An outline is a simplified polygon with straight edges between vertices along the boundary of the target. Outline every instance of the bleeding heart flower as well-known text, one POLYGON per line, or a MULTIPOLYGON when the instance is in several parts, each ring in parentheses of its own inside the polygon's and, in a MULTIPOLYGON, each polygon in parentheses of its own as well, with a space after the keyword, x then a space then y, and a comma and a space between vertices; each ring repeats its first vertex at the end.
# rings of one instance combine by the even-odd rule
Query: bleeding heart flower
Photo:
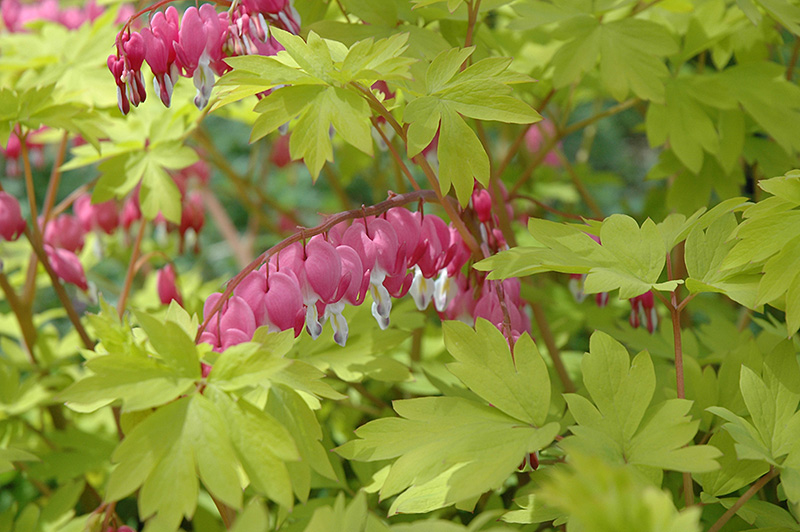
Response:
POLYGON ((365 269, 370 269, 370 292, 373 298, 372 313, 382 330, 388 328, 390 311, 392 305, 391 298, 383 282, 387 275, 395 275, 400 272, 404 261, 398 256, 399 248, 397 235, 390 223, 379 218, 357 220, 344 233, 342 243, 351 247, 359 256, 365 269))
POLYGON ((44 229, 44 242, 54 247, 66 249, 74 253, 80 252, 84 245, 84 238, 85 232, 80 222, 74 215, 63 214, 48 222, 44 229))
POLYGON ((0 236, 5 240, 12 241, 16 240, 26 227, 26 222, 22 216, 20 206, 17 199, 5 192, 0 192, 0 236))
POLYGON ((107 234, 112 234, 119 225, 118 207, 114 200, 110 200, 102 203, 92 204, 90 195, 84 194, 76 199, 72 209, 86 232, 98 229, 103 231, 107 234))
POLYGON ((88 285, 83 267, 76 254, 66 249, 56 248, 46 244, 44 247, 47 254, 49 262, 53 270, 58 277, 65 282, 76 285, 80 289, 85 291, 88 289, 88 285))

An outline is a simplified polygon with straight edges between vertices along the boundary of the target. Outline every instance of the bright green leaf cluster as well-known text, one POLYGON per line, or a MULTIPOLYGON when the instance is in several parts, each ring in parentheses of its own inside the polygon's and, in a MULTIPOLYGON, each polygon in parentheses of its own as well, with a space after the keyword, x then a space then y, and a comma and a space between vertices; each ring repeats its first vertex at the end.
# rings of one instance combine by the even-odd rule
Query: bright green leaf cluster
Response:
POLYGON ((370 422, 356 431, 358 438, 340 447, 337 452, 348 459, 366 461, 396 459, 382 483, 380 494, 384 498, 400 493, 391 506, 390 513, 420 513, 457 503, 475 502, 483 492, 497 487, 512 473, 528 454, 546 447, 558 433, 558 423, 544 423, 550 396, 549 375, 534 342, 524 335, 515 345, 513 359, 504 337, 494 326, 484 320, 478 320, 475 330, 459 322, 447 322, 444 327, 447 348, 457 362, 448 368, 477 396, 473 400, 462 397, 425 397, 393 402, 399 418, 385 418, 370 422))
POLYGON ((601 456, 613 463, 627 463, 637 466, 643 474, 660 478, 662 469, 692 472, 707 472, 720 467, 714 459, 721 455, 717 449, 708 445, 688 446, 696 433, 700 421, 692 421, 686 416, 692 404, 687 400, 677 399, 651 404, 656 385, 654 366, 647 351, 638 354, 631 362, 627 350, 618 342, 606 334, 598 331, 590 338, 590 352, 583 357, 582 368, 583 380, 592 401, 579 394, 566 394, 568 409, 578 424, 570 429, 574 435, 565 439, 562 445, 568 449, 601 456))

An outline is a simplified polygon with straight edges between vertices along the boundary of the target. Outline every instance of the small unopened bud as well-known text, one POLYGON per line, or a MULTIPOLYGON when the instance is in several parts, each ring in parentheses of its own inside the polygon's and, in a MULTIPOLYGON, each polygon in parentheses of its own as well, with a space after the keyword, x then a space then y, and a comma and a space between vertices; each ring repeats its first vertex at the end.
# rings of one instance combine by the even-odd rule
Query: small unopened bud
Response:
POLYGON ((172 264, 168 264, 157 272, 157 289, 159 297, 162 304, 169 304, 173 299, 180 305, 182 305, 182 298, 177 286, 176 279, 176 273, 172 264))

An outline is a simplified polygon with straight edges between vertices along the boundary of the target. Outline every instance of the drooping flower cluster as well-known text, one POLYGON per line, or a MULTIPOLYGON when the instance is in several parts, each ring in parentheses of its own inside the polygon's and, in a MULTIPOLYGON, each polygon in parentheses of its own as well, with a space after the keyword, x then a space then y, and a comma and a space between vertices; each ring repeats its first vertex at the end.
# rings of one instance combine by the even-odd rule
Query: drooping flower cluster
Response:
MULTIPOLYGON (((22 167, 21 162, 22 150, 21 143, 16 131, 12 131, 8 141, 5 147, 0 144, 0 153, 5 159, 5 172, 8 177, 19 177, 22 173, 22 167)), ((45 162, 44 155, 44 144, 37 142, 37 137, 48 128, 43 127, 37 130, 29 132, 26 138, 26 144, 31 162, 35 168, 42 168, 45 162)))
POLYGON ((114 77, 118 92, 118 104, 122 114, 128 114, 131 105, 137 106, 147 98, 141 67, 145 61, 154 75, 154 89, 165 106, 169 107, 174 86, 180 77, 192 78, 197 91, 194 103, 200 109, 207 105, 216 77, 230 69, 223 59, 241 55, 273 55, 283 48, 270 34, 270 27, 274 26, 295 33, 299 32, 299 17, 290 0, 244 0, 227 12, 218 13, 212 4, 188 8, 181 17, 173 6, 152 16, 150 26, 138 32, 122 31, 117 36, 117 54, 108 56, 107 65, 114 77))
POLYGON ((424 311, 432 302, 442 318, 467 320, 473 324, 476 317, 485 317, 502 329, 505 318, 498 292, 502 292, 511 323, 510 336, 515 337, 530 329, 530 320, 525 317, 517 280, 504 281, 500 291, 495 281, 481 281, 474 275, 469 278, 460 272, 471 256, 458 231, 437 216, 395 207, 377 217, 367 217, 336 225, 325 235, 315 235, 304 244, 295 243, 281 250, 259 269, 249 274, 234 288, 232 297, 224 302, 219 313, 212 317, 211 312, 223 295, 214 293, 205 302, 204 317, 211 320, 199 340, 210 344, 218 351, 251 339, 256 328, 265 325, 274 330, 293 329, 298 336, 304 327, 314 339, 320 335, 326 322, 330 321, 336 343, 345 345, 348 335, 348 325, 343 313, 346 304, 361 305, 369 292, 372 300, 372 315, 383 330, 389 326, 392 300, 410 294, 419 309, 424 311))
MULTIPOLYGON (((18 0, 3 0, 0 4, 0 14, 6 28, 12 32, 23 32, 26 24, 33 21, 44 20, 60 24, 71 30, 76 29, 87 22, 91 22, 103 14, 104 10, 95 0, 91 0, 82 7, 70 7, 62 9, 57 0, 44 0, 40 2, 28 3, 23 3, 18 0)), ((132 15, 131 7, 123 7, 119 17, 132 15)))
MULTIPOLYGON (((531 154, 537 154, 548 140, 553 138, 556 133, 555 125, 550 120, 544 120, 530 126, 525 135, 525 143, 528 150, 531 154)), ((562 165, 555 151, 547 151, 542 160, 542 164, 548 166, 557 167, 562 165)), ((555 145, 559 148, 562 146, 560 141, 555 145)))
MULTIPOLYGON (((93 204, 89 194, 80 195, 72 205, 73 214, 64 213, 56 216, 45 223, 40 219, 45 247, 56 275, 64 281, 75 285, 84 290, 88 289, 85 272, 77 255, 84 247, 86 234, 92 232, 109 235, 115 234, 120 228, 127 233, 132 224, 143 219, 139 206, 138 190, 134 190, 124 202, 113 200, 93 204)), ((191 229, 197 236, 205 224, 205 212, 202 200, 198 192, 190 189, 195 181, 203 185, 208 182, 210 172, 206 162, 202 161, 171 174, 182 195, 182 213, 180 225, 169 223, 160 216, 154 222, 156 226, 162 225, 167 232, 178 231, 180 240, 181 253, 186 235, 191 229)), ((179 293, 174 299, 181 301, 179 293)), ((2 219, 2 207, 0 207, 0 219, 2 219)), ((172 269, 173 285, 175 273, 172 269)))

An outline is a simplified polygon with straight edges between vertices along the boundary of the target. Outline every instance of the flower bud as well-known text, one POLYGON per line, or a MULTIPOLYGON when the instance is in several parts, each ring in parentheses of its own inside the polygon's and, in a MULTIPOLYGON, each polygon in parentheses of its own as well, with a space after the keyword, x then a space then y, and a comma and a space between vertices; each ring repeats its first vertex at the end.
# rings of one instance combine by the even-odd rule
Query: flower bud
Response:
POLYGON ((64 214, 57 217, 46 225, 44 229, 44 242, 52 247, 65 249, 77 254, 84 247, 84 238, 85 232, 78 219, 71 215, 64 214))
POLYGON ((176 273, 173 264, 168 264, 157 272, 157 289, 160 300, 162 304, 168 304, 174 299, 179 305, 183 305, 181 296, 176 283, 176 273))
POLYGON ((492 213, 492 200, 488 191, 484 189, 483 190, 475 191, 472 195, 472 201, 474 210, 480 222, 486 223, 491 219, 492 213))
POLYGON ((10 241, 15 241, 25 229, 26 223, 21 214, 21 210, 18 201, 12 196, 4 192, 0 192, 0 238, 10 241))
POLYGON ((85 292, 88 288, 86 277, 83 267, 78 258, 74 253, 68 250, 59 248, 55 248, 49 245, 44 245, 51 266, 56 275, 62 280, 67 283, 73 284, 85 292))

